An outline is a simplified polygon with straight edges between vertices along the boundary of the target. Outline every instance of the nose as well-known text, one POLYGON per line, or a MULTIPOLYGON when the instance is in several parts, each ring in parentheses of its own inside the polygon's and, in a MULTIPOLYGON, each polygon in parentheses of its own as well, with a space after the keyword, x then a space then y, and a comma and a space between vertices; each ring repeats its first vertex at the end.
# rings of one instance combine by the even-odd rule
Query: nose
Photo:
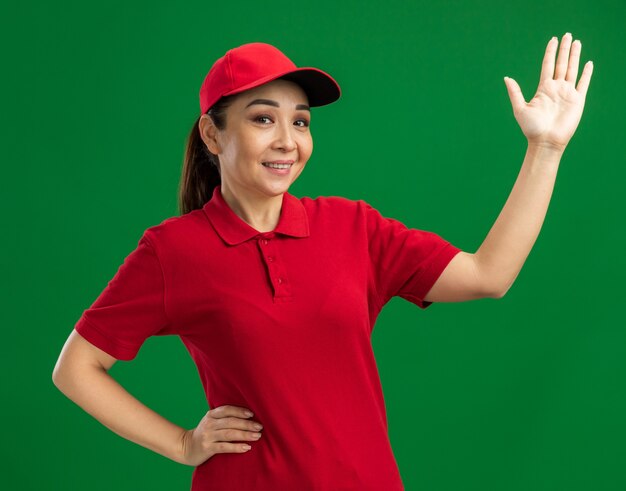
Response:
POLYGON ((292 128, 291 124, 287 123, 285 124, 280 124, 276 125, 276 131, 273 148, 277 149, 281 149, 285 151, 293 151, 296 147, 296 141, 293 132, 296 128, 292 128))

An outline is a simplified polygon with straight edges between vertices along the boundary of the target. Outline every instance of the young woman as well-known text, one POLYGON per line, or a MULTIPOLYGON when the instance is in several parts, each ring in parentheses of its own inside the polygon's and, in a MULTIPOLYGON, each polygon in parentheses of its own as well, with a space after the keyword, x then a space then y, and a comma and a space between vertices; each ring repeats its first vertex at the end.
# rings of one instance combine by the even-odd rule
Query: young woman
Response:
POLYGON ((265 43, 249 43, 228 51, 209 71, 200 90, 201 113, 189 136, 180 189, 181 216, 169 218, 147 230, 97 300, 81 316, 63 348, 53 374, 54 383, 66 395, 117 434, 183 464, 194 466, 191 490, 400 490, 404 488, 388 438, 385 405, 370 338, 378 313, 393 296, 400 296, 424 309, 434 302, 452 302, 503 296, 512 285, 536 239, 545 216, 562 154, 580 120, 592 71, 591 61, 586 64, 576 87, 581 44, 565 34, 555 63, 558 40, 553 38, 547 43, 537 95, 527 104, 515 80, 504 78, 515 116, 529 142, 524 162, 507 203, 478 251, 466 253, 432 232, 408 228, 397 220, 384 217, 366 202, 338 197, 297 198, 288 192, 312 154, 311 107, 332 103, 340 97, 340 87, 330 75, 313 67, 299 68, 278 49, 265 43), (179 335, 198 368, 210 408, 195 428, 185 429, 166 420, 133 397, 106 372, 118 360, 133 360, 145 339, 153 335, 179 335))

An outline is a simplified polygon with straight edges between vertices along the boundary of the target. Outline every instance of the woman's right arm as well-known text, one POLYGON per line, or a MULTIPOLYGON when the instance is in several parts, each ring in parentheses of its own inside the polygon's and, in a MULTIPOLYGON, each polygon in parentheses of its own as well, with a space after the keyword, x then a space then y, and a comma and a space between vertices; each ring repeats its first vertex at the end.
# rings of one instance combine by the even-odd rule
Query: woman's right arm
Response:
POLYGON ((184 452, 187 430, 169 421, 146 406, 134 397, 109 375, 108 371, 117 359, 93 345, 80 335, 77 331, 73 330, 63 348, 53 371, 52 378, 56 387, 70 399, 112 431, 124 438, 156 452, 178 463, 187 464, 184 452))
POLYGON ((261 436, 262 425, 249 419, 253 414, 247 408, 230 405, 224 405, 212 409, 203 416, 196 428, 187 430, 169 421, 143 404, 129 393, 107 373, 117 359, 97 347, 73 330, 65 344, 54 368, 52 378, 56 387, 74 402, 108 428, 124 438, 156 452, 176 462, 191 466, 198 466, 217 453, 244 453, 252 448, 247 444, 230 442, 257 441, 261 436))

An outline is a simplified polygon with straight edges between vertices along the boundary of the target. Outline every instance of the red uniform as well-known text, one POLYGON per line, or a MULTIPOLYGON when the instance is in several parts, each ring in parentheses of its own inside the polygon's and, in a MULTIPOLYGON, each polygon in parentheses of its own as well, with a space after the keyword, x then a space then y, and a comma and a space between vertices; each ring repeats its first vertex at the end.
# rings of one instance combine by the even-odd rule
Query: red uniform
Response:
POLYGON ((236 215, 224 201, 219 185, 203 208, 149 227, 102 293, 77 322, 75 329, 93 344, 120 360, 133 360, 145 339, 153 335, 179 335, 197 366, 210 408, 229 404, 249 408, 264 427, 260 440, 248 442, 253 448, 245 453, 216 454, 193 470, 191 491, 272 490, 324 491, 353 490, 403 490, 403 485, 388 436, 385 403, 370 338, 379 311, 394 296, 400 296, 424 309, 431 304, 422 300, 449 262, 460 250, 434 233, 408 228, 399 221, 384 217, 363 200, 355 201, 340 197, 298 198, 285 192, 279 222, 274 231, 260 233, 236 215))

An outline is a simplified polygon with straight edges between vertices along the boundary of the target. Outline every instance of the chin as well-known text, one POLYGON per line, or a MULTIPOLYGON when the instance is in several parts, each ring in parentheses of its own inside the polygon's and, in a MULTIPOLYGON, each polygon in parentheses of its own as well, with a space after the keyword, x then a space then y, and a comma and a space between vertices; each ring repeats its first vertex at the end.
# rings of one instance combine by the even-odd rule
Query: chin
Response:
POLYGON ((292 183, 293 182, 286 182, 284 183, 278 183, 268 184, 265 186, 263 186, 263 190, 264 194, 272 197, 274 196, 278 196, 288 191, 292 183))

